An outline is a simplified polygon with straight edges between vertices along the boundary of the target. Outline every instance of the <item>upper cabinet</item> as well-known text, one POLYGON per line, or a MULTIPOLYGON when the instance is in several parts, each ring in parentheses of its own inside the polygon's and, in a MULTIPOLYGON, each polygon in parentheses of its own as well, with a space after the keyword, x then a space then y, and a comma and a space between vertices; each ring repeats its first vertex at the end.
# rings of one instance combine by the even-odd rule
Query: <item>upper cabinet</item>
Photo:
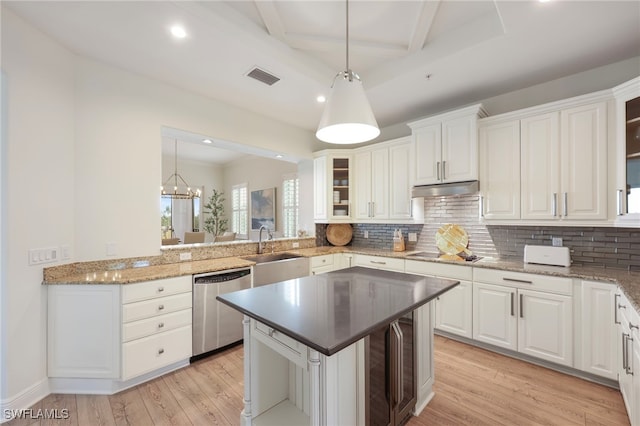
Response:
POLYGON ((415 147, 415 185, 423 185, 478 180, 478 155, 477 122, 478 118, 485 117, 486 113, 480 103, 466 108, 408 123, 411 129, 415 147))
POLYGON ((530 223, 583 223, 587 220, 602 224, 608 217, 607 189, 608 151, 608 116, 607 93, 594 94, 481 120, 479 125, 481 214, 485 220, 520 220, 530 223))
POLYGON ((352 218, 352 199, 353 189, 352 180, 353 160, 352 156, 348 150, 324 150, 315 154, 314 163, 314 220, 318 222, 350 222, 352 218))
POLYGON ((613 89, 615 97, 615 168, 616 174, 611 178, 615 183, 615 210, 617 217, 616 222, 622 226, 631 225, 639 226, 640 222, 640 76, 613 89))

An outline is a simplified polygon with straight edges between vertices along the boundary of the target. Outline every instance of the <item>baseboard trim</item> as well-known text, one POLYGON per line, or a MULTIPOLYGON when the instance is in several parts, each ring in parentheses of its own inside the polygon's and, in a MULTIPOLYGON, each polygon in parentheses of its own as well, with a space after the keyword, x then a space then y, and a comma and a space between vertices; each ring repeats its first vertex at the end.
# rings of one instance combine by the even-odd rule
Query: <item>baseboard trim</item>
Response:
POLYGON ((0 407, 1 411, 0 418, 0 423, 6 422, 12 419, 17 411, 30 408, 39 401, 48 396, 51 392, 49 384, 49 379, 45 377, 45 378, 34 384, 11 398, 0 400, 0 407))

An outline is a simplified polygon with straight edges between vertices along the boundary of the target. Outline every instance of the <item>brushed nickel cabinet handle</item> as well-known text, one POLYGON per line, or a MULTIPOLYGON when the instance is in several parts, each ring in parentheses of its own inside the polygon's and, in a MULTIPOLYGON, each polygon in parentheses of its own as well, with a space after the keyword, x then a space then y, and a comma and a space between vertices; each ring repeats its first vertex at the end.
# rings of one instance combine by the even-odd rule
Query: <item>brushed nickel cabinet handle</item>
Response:
POLYGON ((519 297, 519 308, 520 318, 524 318, 523 313, 523 294, 520 294, 519 297))
POLYGON ((480 218, 484 218, 484 198, 481 194, 479 197, 479 216, 480 218))
POLYGON ((158 324, 158 328, 163 328, 164 326, 164 322, 163 324, 162 322, 158 324))
POLYGON ((382 261, 375 261, 371 260, 370 263, 375 264, 386 265, 386 262, 382 261))
POLYGON ((615 294, 614 297, 614 324, 620 324, 620 322, 618 319, 618 299, 620 296, 619 294, 615 294))
POLYGON ((514 308, 515 306, 515 293, 512 292, 511 294, 510 307, 510 312, 511 316, 515 316, 514 308))
POLYGON ((273 336, 275 332, 276 331, 272 328, 270 328, 269 327, 268 332, 269 337, 273 337, 273 336))
POLYGON ((164 353, 164 349, 162 348, 158 350, 158 354, 160 355, 164 353))
MULTIPOLYGON (((627 351, 627 368, 626 373, 633 376, 634 374, 632 367, 632 363, 628 361, 630 357, 627 351)), ((629 335, 627 338, 627 350, 628 352, 629 348, 633 348, 633 338, 629 335)))
POLYGON ((627 334, 626 333, 622 333, 622 366, 626 373, 628 367, 627 366, 628 362, 627 357, 628 354, 626 348, 626 338, 627 334))
POLYGON ((439 160, 436 164, 437 174, 437 179, 438 181, 441 180, 440 175, 440 164, 439 160))
POLYGON ((443 161, 442 164, 442 180, 446 180, 446 161, 443 161))
POLYGON ((564 216, 567 217, 568 215, 568 196, 567 192, 564 192, 564 216))
POLYGON ((517 279, 504 277, 503 278, 504 281, 520 283, 529 284, 533 284, 533 282, 528 280, 517 279))
POLYGON ((623 200, 623 190, 618 188, 617 193, 617 210, 616 215, 620 216, 624 215, 623 200))
POLYGON ((158 310, 164 310, 165 306, 164 308, 164 305, 159 305, 158 308, 158 310))
POLYGON ((631 331, 632 330, 635 329, 640 330, 640 327, 637 325, 635 325, 631 323, 629 323, 629 327, 631 331))
POLYGON ((163 292, 164 291, 164 287, 158 287, 158 292, 163 292))
POLYGON ((552 216, 555 217, 557 216, 557 193, 553 193, 552 204, 552 216))

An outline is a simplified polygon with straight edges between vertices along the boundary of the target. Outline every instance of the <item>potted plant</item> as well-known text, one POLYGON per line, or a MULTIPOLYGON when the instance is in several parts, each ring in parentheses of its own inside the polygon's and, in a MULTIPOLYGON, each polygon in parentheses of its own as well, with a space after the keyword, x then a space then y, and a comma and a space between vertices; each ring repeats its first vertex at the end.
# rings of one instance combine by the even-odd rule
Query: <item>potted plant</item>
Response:
POLYGON ((227 229, 228 220, 224 217, 224 207, 223 203, 225 200, 223 196, 224 193, 214 189, 212 194, 207 204, 204 204, 205 211, 204 212, 206 216, 204 222, 204 230, 209 233, 211 233, 214 237, 223 234, 227 229))

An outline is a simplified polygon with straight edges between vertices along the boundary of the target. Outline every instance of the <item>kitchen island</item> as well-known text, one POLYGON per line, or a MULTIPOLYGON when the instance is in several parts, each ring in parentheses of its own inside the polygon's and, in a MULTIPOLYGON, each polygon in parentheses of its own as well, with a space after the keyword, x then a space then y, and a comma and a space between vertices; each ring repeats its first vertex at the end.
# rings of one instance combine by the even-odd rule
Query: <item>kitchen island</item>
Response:
MULTIPOLYGON (((368 397, 370 387, 368 369, 369 335, 413 312, 414 330, 414 374, 410 381, 416 389, 415 412, 420 412, 433 395, 431 388, 433 381, 433 327, 428 302, 457 285, 458 281, 356 267, 297 279, 221 295, 218 300, 244 313, 244 408, 241 414, 241 424, 305 424, 316 425, 339 424, 362 425, 369 422, 370 412, 368 397)), ((402 395, 401 384, 390 385, 398 394, 402 395)))

